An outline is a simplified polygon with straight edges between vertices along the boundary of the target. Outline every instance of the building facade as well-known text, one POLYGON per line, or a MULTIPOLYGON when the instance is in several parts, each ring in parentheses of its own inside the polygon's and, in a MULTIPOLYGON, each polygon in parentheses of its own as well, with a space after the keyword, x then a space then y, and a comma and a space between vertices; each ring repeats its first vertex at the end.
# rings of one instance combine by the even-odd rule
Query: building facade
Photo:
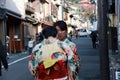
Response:
POLYGON ((6 36, 10 37, 9 38, 9 52, 14 53, 20 52, 24 50, 27 50, 27 47, 29 38, 36 38, 36 34, 40 32, 41 32, 42 28, 46 27, 48 25, 53 25, 54 22, 60 19, 58 16, 60 17, 60 15, 59 11, 63 10, 62 11, 64 12, 61 12, 61 19, 63 19, 64 20, 67 22, 67 13, 64 0, 60 0, 62 1, 62 6, 60 2, 59 6, 55 3, 60 1, 56 0, 58 1, 52 0, 0 0, 0 34, 1 32, 0 36, 5 46, 6 42, 6 36), (60 8, 61 6, 62 8, 62 9, 60 8))
POLYGON ((4 36, 9 36, 9 52, 10 52, 14 53, 21 52, 23 48, 23 22, 25 21, 24 18, 21 17, 25 15, 25 10, 24 6, 25 2, 24 0, 6 0, 5 6, 7 19, 6 22, 6 35, 4 36))

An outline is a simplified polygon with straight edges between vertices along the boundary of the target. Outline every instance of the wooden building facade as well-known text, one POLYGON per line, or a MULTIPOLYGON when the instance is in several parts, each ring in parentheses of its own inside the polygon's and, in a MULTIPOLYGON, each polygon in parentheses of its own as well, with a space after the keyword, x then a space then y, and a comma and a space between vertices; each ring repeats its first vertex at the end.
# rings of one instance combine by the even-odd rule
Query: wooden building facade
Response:
POLYGON ((22 49, 23 36, 22 38, 23 34, 23 30, 22 30, 24 19, 22 19, 20 15, 13 13, 12 13, 8 11, 7 14, 8 17, 6 23, 7 24, 6 27, 6 35, 10 37, 9 42, 9 52, 16 53, 17 52, 21 52, 23 48, 22 49))

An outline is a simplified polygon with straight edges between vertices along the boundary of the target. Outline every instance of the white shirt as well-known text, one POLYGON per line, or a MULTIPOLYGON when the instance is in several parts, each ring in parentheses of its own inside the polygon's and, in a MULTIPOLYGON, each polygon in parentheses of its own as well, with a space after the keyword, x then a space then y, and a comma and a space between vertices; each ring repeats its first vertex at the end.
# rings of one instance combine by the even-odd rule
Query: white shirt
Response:
POLYGON ((28 43, 28 47, 32 48, 34 45, 33 46, 34 40, 30 40, 28 43))

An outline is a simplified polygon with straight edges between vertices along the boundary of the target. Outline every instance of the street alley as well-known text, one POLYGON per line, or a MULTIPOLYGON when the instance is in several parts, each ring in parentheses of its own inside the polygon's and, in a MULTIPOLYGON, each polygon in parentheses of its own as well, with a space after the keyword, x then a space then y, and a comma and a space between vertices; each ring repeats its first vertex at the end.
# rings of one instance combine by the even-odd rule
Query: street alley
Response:
MULTIPOLYGON (((100 80, 100 72, 99 68, 100 69, 98 49, 94 49, 93 50, 92 45, 90 37, 81 37, 77 39, 76 38, 72 38, 72 41, 76 43, 78 50, 79 55, 81 60, 81 64, 79 72, 80 72, 79 76, 79 80, 100 80)), ((9 68, 8 72, 5 72, 3 68, 2 73, 3 71, 3 75, 1 78, 0 76, 0 80, 33 80, 33 77, 28 70, 28 58, 29 54, 27 54, 21 53, 17 54, 14 56, 13 54, 9 60, 8 58, 9 62, 9 68), (18 55, 20 56, 17 56, 18 55)))
POLYGON ((75 38, 72 39, 74 43, 75 42, 77 44, 78 52, 81 59, 81 63, 80 70, 79 79, 82 80, 100 80, 100 65, 99 58, 98 49, 93 49, 92 46, 91 38, 89 37, 81 37, 77 39, 75 38))

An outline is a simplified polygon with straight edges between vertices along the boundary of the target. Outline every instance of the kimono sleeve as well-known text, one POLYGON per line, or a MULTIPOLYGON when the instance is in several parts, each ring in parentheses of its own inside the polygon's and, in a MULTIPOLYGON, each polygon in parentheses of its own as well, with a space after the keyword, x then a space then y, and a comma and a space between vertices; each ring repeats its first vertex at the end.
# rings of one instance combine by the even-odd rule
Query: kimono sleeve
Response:
POLYGON ((68 59, 67 57, 68 63, 69 68, 70 66, 71 71, 75 71, 74 60, 74 54, 70 47, 65 43, 63 43, 63 47, 65 52, 66 52, 68 59))

